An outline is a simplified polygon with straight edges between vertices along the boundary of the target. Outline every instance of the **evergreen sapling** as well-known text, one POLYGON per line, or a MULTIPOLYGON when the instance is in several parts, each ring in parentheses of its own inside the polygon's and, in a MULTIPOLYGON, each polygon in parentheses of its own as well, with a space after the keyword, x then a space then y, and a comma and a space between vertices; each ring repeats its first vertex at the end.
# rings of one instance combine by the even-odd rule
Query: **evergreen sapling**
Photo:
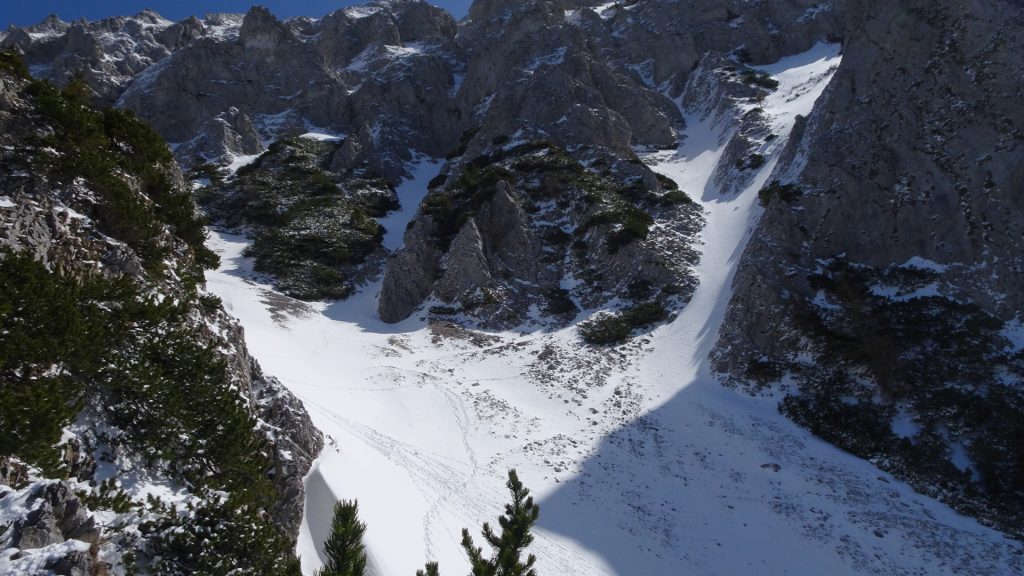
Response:
POLYGON ((341 500, 335 504, 331 533, 324 545, 324 551, 328 561, 320 570, 316 572, 317 576, 364 576, 367 559, 363 542, 366 525, 358 520, 358 501, 341 500))
MULTIPOLYGON (((533 540, 530 530, 539 517, 539 507, 518 478, 516 470, 509 470, 507 485, 513 501, 505 506, 505 515, 499 517, 498 522, 501 529, 500 533, 496 533, 489 523, 483 523, 482 535, 487 543, 492 549, 492 557, 484 558, 482 548, 476 546, 468 530, 463 528, 461 545, 466 552, 471 564, 471 576, 537 576, 534 566, 536 557, 531 553, 523 563, 522 554, 533 540)), ((417 570, 417 576, 439 576, 438 564, 434 562, 426 563, 425 570, 417 570)))

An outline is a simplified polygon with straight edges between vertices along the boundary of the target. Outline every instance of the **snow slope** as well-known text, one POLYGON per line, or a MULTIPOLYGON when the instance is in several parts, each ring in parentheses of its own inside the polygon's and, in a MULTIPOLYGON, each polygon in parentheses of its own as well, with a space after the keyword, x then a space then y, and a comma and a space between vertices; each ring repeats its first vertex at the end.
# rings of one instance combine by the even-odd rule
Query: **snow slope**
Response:
MULTIPOLYGON (((730 134, 729 122, 690 116, 687 137, 678 150, 648 159, 700 202, 706 214, 699 287, 692 300, 673 322, 614 350, 582 347, 574 331, 487 334, 427 323, 417 315, 397 325, 382 324, 375 315, 378 284, 370 284, 344 303, 310 304, 294 301, 253 280, 250 260, 241 256, 246 239, 217 233, 211 244, 222 256, 222 268, 208 275, 209 286, 243 323, 250 351, 304 401, 314 421, 328 437, 328 444, 307 480, 306 516, 298 547, 307 575, 322 563, 317 550, 325 535, 334 498, 358 498, 374 574, 412 575, 427 559, 439 560, 443 574, 455 575, 468 571, 458 543, 462 526, 477 532, 482 521, 494 521, 505 501, 504 474, 512 466, 540 500, 541 518, 533 545, 542 575, 777 574, 1009 574, 1021 571, 1021 546, 913 491, 872 466, 819 441, 776 414, 774 398, 749 398, 722 388, 707 373, 705 358, 717 335, 735 267, 757 215, 756 192, 769 177, 785 137, 766 145, 767 163, 751 185, 738 196, 721 197, 710 180, 730 134)), ((763 104, 778 134, 788 134, 797 113, 807 115, 839 60, 836 47, 822 46, 767 68, 782 84, 763 104)), ((420 163, 412 191, 436 171, 420 163)))
POLYGON ((412 163, 410 169, 413 178, 404 180, 396 189, 401 207, 380 220, 380 224, 385 227, 385 235, 383 241, 383 245, 386 249, 394 251, 402 247, 406 227, 416 214, 418 208, 428 191, 428 184, 431 179, 438 174, 441 164, 438 160, 424 156, 418 156, 412 163))

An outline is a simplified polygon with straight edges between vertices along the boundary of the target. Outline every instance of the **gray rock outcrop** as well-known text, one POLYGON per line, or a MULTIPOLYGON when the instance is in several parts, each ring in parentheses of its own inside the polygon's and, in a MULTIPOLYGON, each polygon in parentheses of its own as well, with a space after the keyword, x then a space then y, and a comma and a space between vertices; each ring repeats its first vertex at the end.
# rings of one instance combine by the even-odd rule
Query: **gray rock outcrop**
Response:
POLYGON ((786 0, 753 3, 742 0, 655 0, 631 4, 627 2, 606 6, 599 15, 589 9, 580 9, 578 18, 581 24, 604 51, 613 55, 611 59, 620 69, 627 70, 646 85, 666 87, 674 98, 681 93, 689 74, 701 61, 707 52, 733 53, 741 60, 761 64, 773 62, 784 56, 805 51, 817 42, 841 38, 848 0, 786 0))
MULTIPOLYGON (((418 1, 374 4, 364 8, 340 10, 320 20, 279 21, 265 9, 257 7, 247 12, 235 35, 207 33, 199 35, 130 83, 117 104, 135 110, 171 142, 188 142, 233 108, 252 121, 264 140, 288 135, 295 123, 352 135, 368 124, 374 135, 371 167, 395 181, 405 175, 405 164, 415 151, 441 156, 461 133, 458 111, 448 101, 457 62, 450 52, 456 25, 447 13, 418 1)), ((186 161, 193 148, 183 147, 178 156, 186 161)))
POLYGON ((443 273, 437 284, 437 294, 443 300, 454 303, 461 297, 466 296, 479 289, 488 289, 493 287, 494 281, 484 250, 484 241, 474 218, 469 218, 454 239, 442 262, 443 273))
POLYGON ((236 107, 231 107, 208 122, 199 129, 199 133, 188 141, 175 148, 175 153, 185 166, 198 159, 213 163, 226 158, 258 154, 266 150, 259 135, 248 116, 242 113, 236 107))
POLYGON ((725 341, 742 348, 722 357, 723 368, 750 348, 778 356, 794 350, 797 336, 786 328, 783 291, 811 299, 815 293, 803 277, 777 273, 794 265, 813 272, 819 260, 845 254, 848 259, 876 268, 902 264, 917 256, 951 268, 949 280, 966 300, 979 303, 1003 319, 1011 319, 1022 307, 1021 275, 1024 268, 1021 245, 1024 210, 1019 192, 1024 175, 1020 142, 1024 111, 1015 102, 1022 65, 1012 54, 1023 38, 1013 24, 1022 21, 1020 12, 1005 2, 991 1, 970 9, 945 3, 882 8, 880 3, 858 2, 851 12, 842 65, 807 123, 802 139, 791 140, 789 164, 779 166, 776 174, 782 181, 795 183, 803 193, 797 201, 769 205, 741 265, 725 341), (920 22, 914 35, 902 35, 903 26, 910 18, 920 22), (986 280, 976 283, 968 277, 980 275, 986 280))
POLYGON ((440 260, 443 254, 433 239, 437 226, 430 216, 414 220, 404 236, 404 248, 388 259, 378 303, 378 313, 383 321, 393 323, 405 319, 419 307, 430 293, 440 267, 440 260))
POLYGON ((494 137, 514 134, 521 129, 533 130, 563 146, 600 146, 626 156, 632 155, 631 144, 670 146, 676 141, 676 131, 682 124, 677 109, 667 98, 611 68, 599 52, 593 50, 584 29, 565 16, 568 6, 560 3, 533 0, 511 4, 488 1, 474 2, 469 19, 459 37, 460 44, 467 55, 467 74, 458 98, 461 108, 479 118, 481 129, 477 136, 478 146, 468 148, 472 157, 494 137))
POLYGON ((15 522, 13 528, 12 544, 19 549, 31 549, 40 548, 70 539, 79 540, 91 545, 97 545, 101 532, 94 518, 84 507, 67 482, 55 482, 37 486, 28 501, 31 511, 26 515, 15 522))
POLYGON ((573 319, 580 308, 599 307, 618 297, 628 302, 655 294, 675 294, 685 302, 695 285, 691 268, 698 256, 685 245, 693 241, 702 220, 695 205, 678 189, 672 195, 641 163, 613 162, 604 175, 594 174, 556 145, 541 141, 495 149, 463 167, 461 177, 436 182, 405 236, 405 247, 387 262, 377 312, 385 322, 402 321, 432 296, 443 304, 430 310, 440 315, 462 314, 467 321, 488 328, 505 328, 528 322, 557 326, 573 319))
POLYGON ((789 374, 799 386, 781 407, 795 419, 855 453, 878 462, 958 508, 1020 534, 1019 509, 1022 469, 1009 454, 1019 452, 1019 445, 999 439, 1022 421, 1019 386, 1024 373, 1016 347, 1007 337, 1024 304, 1024 187, 1024 109, 1020 105, 1024 14, 1019 4, 996 0, 973 3, 918 1, 891 3, 866 0, 849 2, 842 64, 810 117, 800 123, 774 175, 777 181, 761 192, 765 211, 740 264, 713 364, 729 382, 772 384, 789 374), (912 419, 921 429, 903 439, 893 433, 894 411, 912 419), (965 446, 967 464, 952 465, 951 446, 965 446), (931 464, 922 468, 914 458, 927 458, 931 464))
POLYGON ((258 419, 266 425, 273 450, 273 468, 271 476, 279 496, 273 509, 274 522, 285 534, 297 535, 303 518, 305 499, 304 479, 323 447, 323 435, 313 424, 303 404, 275 378, 263 375, 258 370, 258 366, 253 360, 252 365, 258 376, 253 381, 253 399, 257 407, 258 419))

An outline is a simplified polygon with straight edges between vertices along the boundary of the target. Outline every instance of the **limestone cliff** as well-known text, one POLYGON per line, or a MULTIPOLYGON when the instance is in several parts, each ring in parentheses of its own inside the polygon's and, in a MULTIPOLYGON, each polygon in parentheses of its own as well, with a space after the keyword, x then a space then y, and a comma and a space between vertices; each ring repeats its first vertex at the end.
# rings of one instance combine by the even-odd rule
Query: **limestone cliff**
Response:
POLYGON ((960 508, 1019 533, 1022 487, 1020 430, 1024 417, 1023 369, 1019 337, 1024 238, 1024 110, 1020 105, 1024 14, 1018 5, 1004 2, 849 2, 842 66, 776 171, 774 183, 761 192, 765 212, 742 261, 714 362, 733 384, 794 378, 798 387, 781 407, 793 418, 846 449, 879 462, 960 508))

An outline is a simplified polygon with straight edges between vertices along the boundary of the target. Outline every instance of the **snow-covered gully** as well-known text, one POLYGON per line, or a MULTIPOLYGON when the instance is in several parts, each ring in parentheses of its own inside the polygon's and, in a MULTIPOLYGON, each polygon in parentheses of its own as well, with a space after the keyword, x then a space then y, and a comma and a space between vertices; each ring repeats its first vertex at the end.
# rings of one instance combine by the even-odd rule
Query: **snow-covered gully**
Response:
MULTIPOLYGON (((750 398, 721 387, 707 372, 705 359, 715 340, 738 259, 758 215, 757 192, 770 176, 797 114, 808 114, 839 60, 837 47, 821 46, 765 68, 781 85, 762 105, 779 136, 762 152, 768 160, 752 183, 738 194, 721 195, 710 180, 730 134, 716 118, 692 118, 680 149, 648 158, 656 170, 676 180, 706 211, 699 286, 690 304, 669 324, 616 350, 594 350, 580 345, 575 330, 482 334, 445 326, 431 328, 417 315, 397 325, 382 324, 375 316, 378 285, 370 284, 346 302, 310 305, 286 298, 253 278, 243 238, 217 233, 212 240, 224 264, 208 276, 209 286, 242 321, 251 352, 302 399, 329 442, 307 480, 306 517, 298 548, 307 574, 322 564, 316 548, 326 532, 334 499, 358 498, 374 571, 381 576, 410 575, 428 559, 439 560, 444 574, 466 573, 466 564, 458 544, 461 527, 475 529, 501 512, 505 471, 513 466, 541 501, 541 520, 533 548, 544 575, 805 574, 997 574, 1021 570, 1022 547, 906 487, 872 466, 816 439, 776 414, 777 397, 750 398)), ((403 202, 416 202, 434 171, 422 162, 416 180, 403 187, 403 202)), ((393 217, 388 225, 403 231, 405 222, 393 217)))

